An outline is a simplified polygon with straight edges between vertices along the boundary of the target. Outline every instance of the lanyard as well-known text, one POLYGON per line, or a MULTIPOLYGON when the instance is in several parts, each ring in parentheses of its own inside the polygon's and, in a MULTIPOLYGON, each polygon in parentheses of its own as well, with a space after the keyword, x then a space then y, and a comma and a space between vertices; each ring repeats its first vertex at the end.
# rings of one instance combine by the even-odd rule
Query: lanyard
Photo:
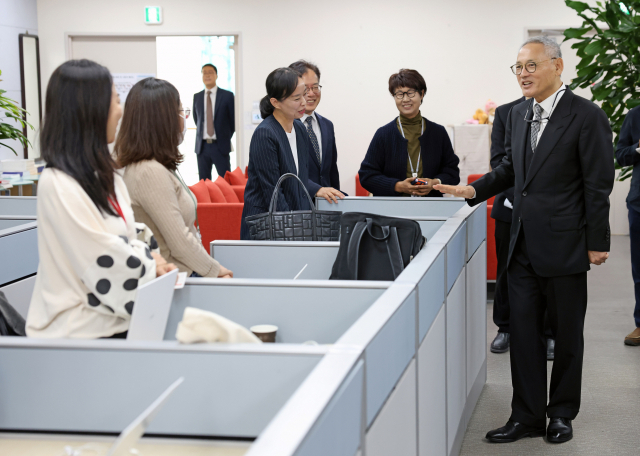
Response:
POLYGON ((109 196, 108 199, 109 202, 114 208, 118 214, 118 215, 124 220, 126 225, 126 220, 119 204, 116 197, 115 198, 115 194, 113 198, 109 196))
MULTIPOLYGON (((418 172, 420 164, 421 153, 419 153, 417 163, 415 170, 414 169, 409 153, 407 150, 408 156, 408 158, 412 173, 412 178, 417 178, 418 176, 418 172)), ((406 139, 402 125, 400 119, 400 117, 398 117, 398 121, 401 131, 403 138, 406 139)), ((421 123, 421 135, 419 136, 422 136, 424 132, 424 118, 421 123)))
POLYGON ((198 236, 202 236, 200 234, 200 229, 197 212, 197 202, 193 194, 188 188, 184 182, 178 174, 177 170, 173 172, 175 176, 179 181, 185 190, 186 192, 191 198, 193 202, 194 206, 195 217, 198 235, 198 236))

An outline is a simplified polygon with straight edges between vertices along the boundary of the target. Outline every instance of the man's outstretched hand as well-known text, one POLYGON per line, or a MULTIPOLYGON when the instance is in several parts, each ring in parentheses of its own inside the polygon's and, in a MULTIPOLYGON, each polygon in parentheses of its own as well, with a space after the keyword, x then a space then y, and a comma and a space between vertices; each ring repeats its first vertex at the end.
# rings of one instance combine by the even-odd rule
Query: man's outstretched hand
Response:
POLYGON ((433 186, 434 189, 444 193, 450 194, 456 197, 462 197, 468 199, 472 199, 475 194, 475 189, 471 186, 468 185, 464 186, 454 186, 441 184, 437 184, 433 186))

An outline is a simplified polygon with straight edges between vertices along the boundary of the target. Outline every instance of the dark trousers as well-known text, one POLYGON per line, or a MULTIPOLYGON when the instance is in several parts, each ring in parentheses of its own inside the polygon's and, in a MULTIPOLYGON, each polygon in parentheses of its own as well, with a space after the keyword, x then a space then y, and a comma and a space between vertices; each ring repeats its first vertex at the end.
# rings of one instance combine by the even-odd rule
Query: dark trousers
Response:
POLYGON ((507 273, 507 268, 510 238, 511 223, 495 220, 495 239, 497 263, 497 272, 493 308, 493 320, 499 332, 510 333, 509 320, 509 299, 507 273))
POLYGON ((628 204, 628 214, 630 230, 631 258, 632 270, 632 275, 634 283, 635 297, 635 307, 633 316, 634 316, 636 327, 640 327, 640 212, 636 211, 628 204))
MULTIPOLYGON (((495 238, 497 262, 497 271, 493 309, 493 320, 499 332, 510 333, 510 327, 509 323, 510 317, 509 288, 507 271, 511 224, 500 220, 495 220, 495 238)), ((544 327, 544 333, 546 338, 553 338, 553 333, 550 326, 547 314, 545 312, 544 327)), ((546 299, 553 299, 551 293, 546 299)))
POLYGON ((587 272, 570 275, 554 277, 541 277, 535 273, 530 262, 523 231, 521 231, 508 270, 509 283, 511 343, 510 356, 513 391, 511 419, 530 426, 545 427, 546 416, 574 419, 579 411, 581 396, 581 387, 584 344, 583 332, 587 303, 587 272), (547 373, 546 344, 544 332, 544 319, 545 309, 548 313, 549 324, 555 336, 555 359, 553 363, 548 404, 547 399, 547 373))
POLYGON ((212 166, 215 165, 218 175, 224 177, 226 171, 231 171, 230 160, 230 155, 220 151, 217 141, 210 143, 203 141, 201 151, 198 155, 198 164, 199 178, 212 180, 212 166))

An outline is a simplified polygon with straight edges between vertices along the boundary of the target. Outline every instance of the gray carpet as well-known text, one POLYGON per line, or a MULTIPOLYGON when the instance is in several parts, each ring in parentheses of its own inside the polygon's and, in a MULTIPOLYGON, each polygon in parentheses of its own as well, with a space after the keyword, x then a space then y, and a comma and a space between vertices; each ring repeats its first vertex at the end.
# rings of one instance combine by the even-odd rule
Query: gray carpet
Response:
MULTIPOLYGON (((630 347, 623 344, 624 337, 635 328, 632 315, 634 302, 630 263, 629 236, 612 236, 612 251, 606 265, 593 267, 588 276, 589 298, 585 329, 585 350, 583 376, 581 412, 574 422, 574 439, 561 445, 548 444, 544 438, 527 438, 510 444, 490 444, 483 439, 487 431, 505 424, 510 414, 511 386, 509 354, 494 354, 488 351, 488 379, 469 424, 460 454, 465 456, 498 455, 544 455, 615 456, 640 455, 640 347, 630 347)), ((488 304, 488 345, 495 336, 497 329, 492 320, 492 304, 488 304)), ((548 376, 552 370, 549 362, 548 376)))

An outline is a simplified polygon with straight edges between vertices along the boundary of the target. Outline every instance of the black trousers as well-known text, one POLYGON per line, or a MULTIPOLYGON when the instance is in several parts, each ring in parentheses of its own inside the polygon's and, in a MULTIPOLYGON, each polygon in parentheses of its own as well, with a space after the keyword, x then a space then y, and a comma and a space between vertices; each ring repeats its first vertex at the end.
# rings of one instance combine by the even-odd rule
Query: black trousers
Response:
POLYGON ((497 270, 493 308, 493 320, 499 332, 510 333, 509 320, 509 298, 507 274, 507 268, 510 238, 511 223, 495 220, 495 239, 497 263, 497 270))
POLYGON ((580 409, 582 372, 584 345, 583 331, 587 304, 587 272, 570 275, 554 277, 541 277, 535 273, 530 262, 523 230, 521 232, 508 268, 511 340, 510 355, 513 391, 511 419, 530 426, 545 427, 546 416, 574 419, 580 409), (544 319, 545 309, 548 313, 549 324, 555 336, 555 359, 553 363, 548 404, 547 399, 547 373, 546 344, 544 332, 544 319))
POLYGON ((212 180, 212 166, 215 165, 218 175, 224 177, 226 171, 231 171, 230 160, 230 154, 221 152, 219 147, 217 141, 210 143, 203 141, 201 151, 198 155, 198 164, 199 178, 212 180))
MULTIPOLYGON (((511 223, 495 220, 495 238, 497 262, 497 271, 493 309, 493 320, 499 332, 507 333, 511 333, 509 321, 510 317, 509 287, 507 269, 510 238, 511 223)), ((544 327, 544 333, 546 338, 554 338, 547 314, 545 312, 544 327)), ((553 299, 553 294, 549 293, 546 297, 549 300, 553 299)))
POLYGON ((637 211, 628 204, 627 203, 630 229, 631 260, 632 268, 632 275, 634 283, 635 301, 635 306, 633 315, 635 321, 636 327, 640 327, 640 212, 637 211))

